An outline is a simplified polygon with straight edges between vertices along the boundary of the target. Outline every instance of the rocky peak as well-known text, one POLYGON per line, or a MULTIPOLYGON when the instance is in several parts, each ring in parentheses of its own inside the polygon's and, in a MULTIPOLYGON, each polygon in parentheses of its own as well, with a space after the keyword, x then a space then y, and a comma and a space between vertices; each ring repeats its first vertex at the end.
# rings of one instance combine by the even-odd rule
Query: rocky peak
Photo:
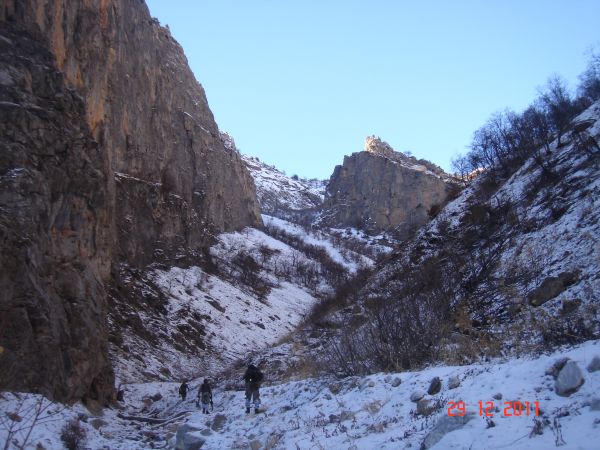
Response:
POLYGON ((432 206, 442 204, 455 186, 453 179, 436 165, 393 150, 389 144, 374 136, 368 136, 365 142, 365 150, 345 157, 342 165, 336 167, 330 179, 320 221, 324 224, 337 227, 356 227, 372 232, 393 231, 401 240, 428 221, 428 212, 432 206))

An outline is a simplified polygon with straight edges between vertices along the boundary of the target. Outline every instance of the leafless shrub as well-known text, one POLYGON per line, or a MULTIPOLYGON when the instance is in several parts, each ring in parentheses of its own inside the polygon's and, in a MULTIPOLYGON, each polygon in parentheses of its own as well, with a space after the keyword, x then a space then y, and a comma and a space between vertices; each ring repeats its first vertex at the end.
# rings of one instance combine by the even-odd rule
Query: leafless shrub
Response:
POLYGON ((79 450, 83 449, 86 441, 86 432, 79 422, 77 418, 71 420, 65 424, 61 431, 61 440, 65 446, 69 450, 79 450))

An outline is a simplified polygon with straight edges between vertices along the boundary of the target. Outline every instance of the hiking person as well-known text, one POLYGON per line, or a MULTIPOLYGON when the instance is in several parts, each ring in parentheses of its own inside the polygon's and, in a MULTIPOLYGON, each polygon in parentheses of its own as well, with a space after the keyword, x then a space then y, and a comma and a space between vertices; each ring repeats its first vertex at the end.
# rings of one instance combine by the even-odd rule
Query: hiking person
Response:
POLYGON ((198 397, 197 406, 200 401, 202 404, 202 413, 207 414, 209 413, 208 407, 209 403, 214 410, 214 408, 212 396, 212 392, 209 381, 206 377, 198 390, 198 397))
POLYGON ((254 403, 255 413, 259 413, 260 401, 260 394, 259 392, 260 384, 263 378, 263 374, 257 367, 250 363, 244 375, 245 386, 246 408, 246 414, 250 413, 250 409, 252 402, 254 403))
POLYGON ((185 401, 188 389, 188 386, 186 381, 184 380, 179 388, 179 393, 183 401, 185 401))

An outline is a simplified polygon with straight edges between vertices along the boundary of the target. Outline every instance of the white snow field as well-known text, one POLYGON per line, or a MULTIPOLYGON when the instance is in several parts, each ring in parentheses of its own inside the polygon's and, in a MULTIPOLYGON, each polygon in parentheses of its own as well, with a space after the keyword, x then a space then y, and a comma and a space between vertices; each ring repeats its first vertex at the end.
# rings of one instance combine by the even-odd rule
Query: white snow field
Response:
MULTIPOLYGON (((61 449, 59 431, 67 420, 80 414, 87 420, 81 424, 88 434, 87 449, 132 449, 173 448, 178 427, 182 436, 186 424, 188 440, 204 441, 201 449, 418 449, 439 420, 447 421, 449 402, 464 401, 469 419, 463 427, 439 436, 437 441, 430 435, 427 447, 437 450, 454 449, 466 450, 519 449, 545 450, 557 447, 572 450, 597 450, 600 434, 600 371, 590 372, 586 369, 595 356, 600 357, 600 341, 589 341, 580 345, 546 355, 462 366, 438 366, 415 372, 380 374, 342 379, 318 378, 272 385, 268 383, 269 368, 265 367, 266 382, 260 392, 265 412, 245 415, 243 390, 224 390, 225 385, 217 381, 214 390, 214 411, 208 415, 201 414, 195 407, 195 389, 184 403, 177 398, 175 383, 147 383, 126 386, 122 415, 153 417, 160 421, 181 414, 181 416, 161 424, 118 418, 115 410, 105 410, 101 417, 95 418, 80 405, 61 409, 53 420, 33 427, 27 448, 61 449), (585 381, 578 391, 567 397, 558 396, 554 391, 555 380, 547 371, 560 357, 569 357, 581 369, 585 381), (417 391, 426 392, 433 377, 440 377, 442 384, 441 392, 428 398, 440 408, 428 417, 416 414, 416 404, 409 398, 417 391), (505 402, 530 402, 530 413, 514 416, 514 410, 505 410, 505 402), (479 402, 493 402, 499 409, 488 420, 479 414, 479 402), (461 386, 449 390, 448 379, 454 376, 459 378, 461 386), (534 401, 539 403, 540 417, 535 416, 534 401)), ((0 426, 0 443, 7 439, 8 414, 16 411, 18 401, 13 394, 3 393, 0 402, 3 419, 0 426)), ((41 397, 29 394, 22 394, 29 404, 41 397)), ((191 383, 193 390, 199 384, 198 380, 191 383)), ((27 424, 25 416, 20 423, 27 424)))

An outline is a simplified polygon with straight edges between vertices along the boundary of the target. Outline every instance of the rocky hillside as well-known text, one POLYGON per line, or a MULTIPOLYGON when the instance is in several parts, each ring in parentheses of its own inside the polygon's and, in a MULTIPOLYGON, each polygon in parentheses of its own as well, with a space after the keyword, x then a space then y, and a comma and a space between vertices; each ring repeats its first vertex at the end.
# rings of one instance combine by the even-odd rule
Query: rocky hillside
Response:
POLYGON ((322 213, 318 222, 327 225, 337 227, 352 227, 364 229, 371 232, 394 231, 398 238, 404 239, 428 221, 431 208, 438 209, 455 189, 455 182, 437 166, 394 151, 388 144, 375 137, 367 137, 365 145, 365 150, 345 157, 342 165, 336 167, 329 181, 322 213))
POLYGON ((294 175, 290 177, 274 167, 266 164, 255 157, 243 156, 243 160, 254 180, 262 213, 281 218, 307 222, 311 220, 321 207, 323 203, 326 182, 321 180, 307 180, 294 175))
MULTIPOLYGON (((146 5, 138 0, 77 2, 31 0, 6 1, 0 7, 3 58, 0 82, 3 120, 1 169, 2 229, 1 303, 2 317, 0 356, 2 389, 37 390, 62 401, 85 397, 105 401, 113 396, 112 371, 107 361, 106 291, 110 290, 112 304, 144 304, 129 288, 130 273, 158 263, 168 267, 200 262, 217 233, 262 223, 253 183, 238 154, 224 145, 202 89, 194 78, 182 50, 168 31, 151 18, 146 5)), ((130 318, 113 318, 113 334, 130 318)))
POLYGON ((487 355, 514 354, 536 352, 600 337, 600 301, 600 167, 598 163, 600 131, 600 103, 595 103, 575 119, 565 131, 560 146, 556 139, 548 145, 548 151, 537 152, 505 179, 500 171, 489 171, 481 175, 411 240, 399 247, 388 261, 384 263, 359 291, 345 299, 355 306, 350 316, 342 311, 330 316, 346 328, 332 348, 340 359, 338 369, 352 373, 397 367, 406 369, 439 359, 460 363, 487 355), (589 138, 581 140, 582 129, 589 138), (356 304, 362 305, 358 314, 356 304))

